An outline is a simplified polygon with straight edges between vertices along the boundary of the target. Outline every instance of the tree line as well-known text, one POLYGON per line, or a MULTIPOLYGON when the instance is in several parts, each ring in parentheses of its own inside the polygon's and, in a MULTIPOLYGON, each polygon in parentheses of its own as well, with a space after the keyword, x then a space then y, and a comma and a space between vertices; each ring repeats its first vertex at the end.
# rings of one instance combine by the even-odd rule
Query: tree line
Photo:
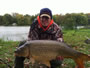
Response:
MULTIPOLYGON (((72 13, 70 14, 68 13, 64 15, 60 14, 53 15, 53 18, 55 22, 59 25, 64 26, 67 30, 67 28, 72 29, 76 28, 78 26, 83 26, 90 25, 90 15, 88 12, 87 14, 81 13, 72 13)), ((8 14, 6 14, 2 15, 4 16, 0 15, 0 26, 10 26, 14 25, 19 26, 27 26, 31 25, 34 19, 38 17, 37 16, 40 14, 32 15, 27 15, 29 14, 24 15, 17 13, 12 13, 12 15, 8 14)))

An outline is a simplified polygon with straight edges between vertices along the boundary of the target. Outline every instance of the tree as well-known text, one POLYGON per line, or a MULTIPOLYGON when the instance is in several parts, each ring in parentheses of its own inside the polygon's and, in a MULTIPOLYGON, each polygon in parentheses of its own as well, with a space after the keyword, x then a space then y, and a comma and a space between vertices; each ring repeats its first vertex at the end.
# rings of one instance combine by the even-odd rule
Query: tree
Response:
POLYGON ((73 15, 75 18, 75 25, 80 26, 84 25, 82 26, 84 26, 88 24, 88 19, 86 15, 82 13, 77 14, 73 15))
POLYGON ((53 15, 53 18, 55 22, 59 25, 62 25, 63 17, 63 15, 59 14, 61 15, 56 14, 58 15, 53 15))
POLYGON ((12 25, 13 21, 12 23, 12 16, 9 14, 5 14, 3 17, 3 23, 5 26, 12 25))
POLYGON ((70 14, 66 14, 63 21, 64 25, 64 28, 67 29, 76 29, 78 25, 79 26, 83 26, 82 25, 84 26, 88 24, 88 19, 86 15, 81 13, 75 14, 77 13, 74 13, 70 14))
POLYGON ((88 25, 90 25, 90 13, 87 13, 86 15, 88 18, 88 25))
POLYGON ((3 25, 3 16, 0 16, 0 25, 3 25))
POLYGON ((65 29, 73 29, 75 21, 74 20, 71 14, 67 14, 64 16, 63 25, 65 29))

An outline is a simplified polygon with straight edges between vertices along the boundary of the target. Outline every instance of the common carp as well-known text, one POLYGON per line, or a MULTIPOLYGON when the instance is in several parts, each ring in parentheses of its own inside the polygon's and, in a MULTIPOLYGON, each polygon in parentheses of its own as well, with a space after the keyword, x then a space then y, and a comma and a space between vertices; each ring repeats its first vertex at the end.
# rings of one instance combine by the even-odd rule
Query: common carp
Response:
POLYGON ((36 61, 46 64, 47 66, 51 66, 50 65, 49 61, 56 58, 56 57, 61 56, 65 58, 69 58, 73 59, 76 63, 78 67, 79 68, 84 68, 84 61, 90 61, 90 56, 87 55, 75 50, 70 47, 65 43, 56 41, 46 40, 31 40, 33 41, 28 41, 24 44, 16 49, 15 53, 15 57, 16 56, 22 57, 20 56, 25 57, 27 57, 32 58, 36 61))

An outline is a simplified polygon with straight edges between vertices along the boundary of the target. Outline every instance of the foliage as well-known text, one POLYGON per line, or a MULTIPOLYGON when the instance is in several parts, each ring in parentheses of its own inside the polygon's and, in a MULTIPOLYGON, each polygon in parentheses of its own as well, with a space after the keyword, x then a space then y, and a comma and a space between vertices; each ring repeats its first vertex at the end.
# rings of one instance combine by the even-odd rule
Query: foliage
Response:
POLYGON ((66 14, 63 21, 64 24, 63 24, 66 30, 67 29, 76 29, 78 25, 79 26, 86 26, 88 23, 88 19, 86 15, 81 13, 79 14, 71 13, 73 14, 66 14))
MULTIPOLYGON (((76 29, 77 26, 81 26, 84 25, 82 26, 90 25, 90 14, 77 13, 74 13, 70 14, 64 14, 66 15, 59 14, 53 15, 53 18, 54 20, 57 24, 62 26, 66 29, 76 29)), ((26 26, 31 25, 33 21, 39 14, 35 15, 31 15, 33 16, 27 14, 25 15, 20 14, 16 13, 12 13, 12 15, 8 14, 6 14, 2 16, 0 16, 0 25, 9 26, 14 25, 12 24, 16 24, 18 26, 26 26)))
POLYGON ((13 24, 12 23, 13 18, 12 17, 10 14, 5 14, 3 17, 3 24, 6 26, 13 24))

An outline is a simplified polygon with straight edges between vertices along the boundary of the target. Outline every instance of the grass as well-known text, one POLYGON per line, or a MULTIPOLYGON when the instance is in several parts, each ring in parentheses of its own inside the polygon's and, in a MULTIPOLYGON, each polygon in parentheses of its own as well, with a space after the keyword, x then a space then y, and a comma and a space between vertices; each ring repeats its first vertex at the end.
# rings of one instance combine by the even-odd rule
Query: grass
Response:
MULTIPOLYGON (((87 44, 83 42, 87 39, 85 38, 88 37, 90 38, 90 29, 79 29, 81 30, 77 30, 76 32, 73 30, 63 30, 64 36, 64 41, 70 46, 74 49, 79 51, 85 54, 86 54, 90 55, 90 44, 87 44)), ((15 56, 14 58, 14 52, 19 43, 19 42, 10 41, 6 41, 0 40, 0 58, 6 62, 8 62, 12 67, 14 64, 14 60, 15 56)), ((63 67, 66 68, 74 68, 76 66, 75 62, 71 59, 64 59, 63 63, 63 67)), ((90 61, 86 61, 88 62, 85 62, 85 68, 90 68, 90 61)), ((5 68, 6 65, 1 62, 0 63, 0 68, 5 68)))
MULTIPOLYGON (((14 54, 14 50, 15 50, 17 45, 18 45, 19 42, 8 41, 6 42, 2 40, 0 40, 0 59, 1 59, 11 65, 15 64, 14 63, 14 57, 15 59, 13 52, 14 54)), ((1 62, 0 67, 1 68, 7 68, 5 67, 6 65, 1 62)))

